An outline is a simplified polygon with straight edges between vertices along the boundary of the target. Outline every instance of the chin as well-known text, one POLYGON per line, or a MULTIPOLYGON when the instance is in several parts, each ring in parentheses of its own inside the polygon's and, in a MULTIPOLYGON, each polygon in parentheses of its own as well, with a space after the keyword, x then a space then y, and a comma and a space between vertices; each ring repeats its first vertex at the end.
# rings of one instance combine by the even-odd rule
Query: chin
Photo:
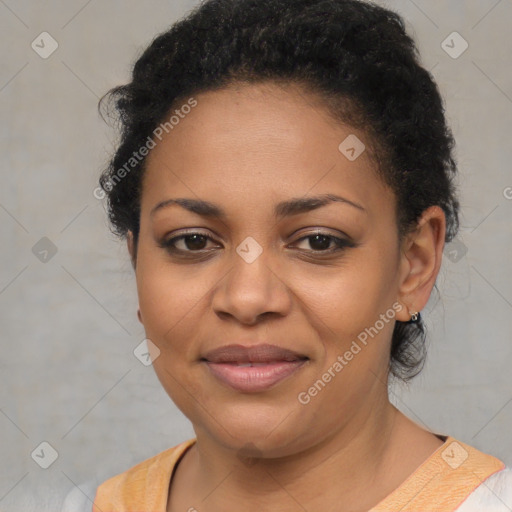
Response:
POLYGON ((212 416, 203 416, 204 411, 198 411, 202 416, 200 421, 196 422, 197 417, 192 420, 194 425, 202 425, 196 429, 196 434, 209 436, 215 438, 215 442, 227 448, 243 454, 253 451, 258 455, 267 458, 281 457, 293 453, 292 445, 299 444, 299 439, 308 436, 307 432, 302 433, 299 429, 304 424, 298 415, 300 411, 295 414, 281 406, 259 405, 251 404, 245 405, 237 404, 230 407, 225 406, 217 412, 211 409, 212 416))

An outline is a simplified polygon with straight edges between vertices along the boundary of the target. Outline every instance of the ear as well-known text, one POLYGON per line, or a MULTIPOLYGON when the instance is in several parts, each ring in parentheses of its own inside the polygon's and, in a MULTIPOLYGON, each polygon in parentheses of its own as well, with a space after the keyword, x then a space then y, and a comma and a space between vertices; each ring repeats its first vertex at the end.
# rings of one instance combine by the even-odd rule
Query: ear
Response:
POLYGON ((127 236, 127 246, 133 268, 135 269, 136 265, 136 249, 133 235, 132 231, 128 231, 127 236))
POLYGON ((446 220, 444 212, 439 206, 431 206, 423 212, 415 230, 406 236, 402 244, 401 251, 399 276, 400 275, 398 300, 405 306, 396 316, 397 320, 404 322, 409 321, 412 313, 421 311, 427 303, 441 266, 446 230, 446 220))

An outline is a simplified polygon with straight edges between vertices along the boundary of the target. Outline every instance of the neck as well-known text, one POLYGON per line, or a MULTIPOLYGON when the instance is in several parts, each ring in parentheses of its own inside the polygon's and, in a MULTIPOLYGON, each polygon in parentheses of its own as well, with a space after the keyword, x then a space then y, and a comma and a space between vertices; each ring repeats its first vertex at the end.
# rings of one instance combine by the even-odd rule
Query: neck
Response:
POLYGON ((210 511, 233 510, 243 500, 244 510, 250 512, 268 508, 269 503, 273 504, 272 510, 283 510, 300 509, 299 503, 308 510, 340 511, 340 503, 344 504, 345 510, 358 511, 367 510, 375 505, 404 480, 431 452, 397 465, 397 452, 402 456, 407 453, 402 447, 405 440, 410 442, 412 430, 422 430, 404 417, 389 401, 386 394, 385 400, 381 397, 359 411, 350 422, 313 446, 308 446, 302 451, 285 457, 268 459, 261 458, 243 463, 235 450, 225 448, 200 429, 196 431, 197 443, 189 458, 185 457, 182 474, 189 490, 189 495, 194 497, 196 508, 210 511))

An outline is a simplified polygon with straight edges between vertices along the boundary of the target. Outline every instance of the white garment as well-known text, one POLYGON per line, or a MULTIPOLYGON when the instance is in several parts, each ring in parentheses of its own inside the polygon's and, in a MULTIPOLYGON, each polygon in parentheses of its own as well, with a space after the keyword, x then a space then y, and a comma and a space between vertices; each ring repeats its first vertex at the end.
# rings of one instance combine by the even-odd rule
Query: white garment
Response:
POLYGON ((483 482, 478 487, 455 512, 512 512, 512 468, 506 468, 496 473, 483 482))
POLYGON ((60 512, 92 512, 92 505, 96 494, 97 484, 96 482, 88 481, 88 482, 81 484, 77 487, 74 487, 67 495, 64 501, 60 512))

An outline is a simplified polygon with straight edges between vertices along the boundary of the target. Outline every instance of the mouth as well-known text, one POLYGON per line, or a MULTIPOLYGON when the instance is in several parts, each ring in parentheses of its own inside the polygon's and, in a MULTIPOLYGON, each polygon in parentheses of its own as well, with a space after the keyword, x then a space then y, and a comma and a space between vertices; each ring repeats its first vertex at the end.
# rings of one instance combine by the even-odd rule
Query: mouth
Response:
POLYGON ((295 373, 309 361, 308 356, 274 345, 264 344, 247 347, 240 345, 228 345, 209 352, 200 359, 208 368, 213 376, 224 384, 240 392, 252 393, 268 390, 295 373))

